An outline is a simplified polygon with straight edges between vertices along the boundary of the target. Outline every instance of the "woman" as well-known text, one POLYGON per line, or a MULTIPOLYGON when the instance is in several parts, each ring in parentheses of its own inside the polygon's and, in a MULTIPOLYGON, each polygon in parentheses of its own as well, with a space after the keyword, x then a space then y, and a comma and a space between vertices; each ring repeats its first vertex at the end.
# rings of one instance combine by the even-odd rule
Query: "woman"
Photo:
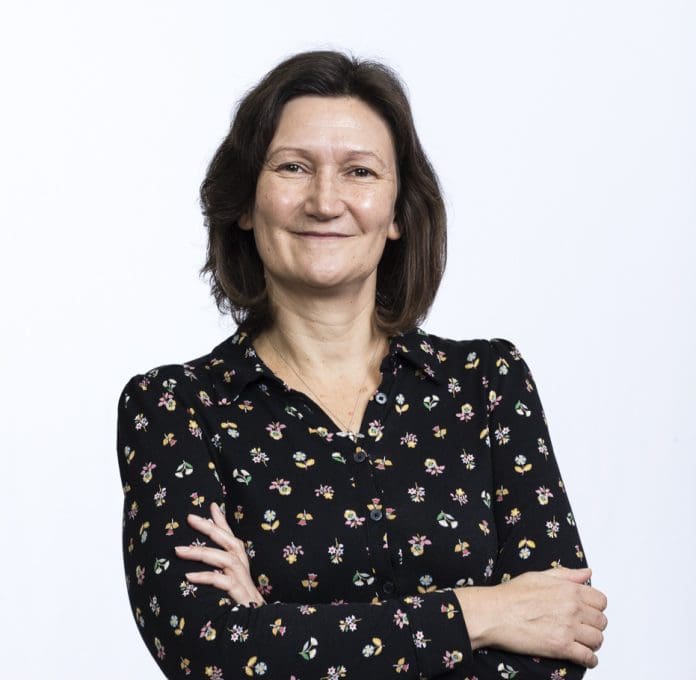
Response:
POLYGON ((275 67, 240 103, 231 130, 215 155, 200 191, 210 233, 207 270, 220 309, 233 311, 239 330, 206 354, 182 364, 162 365, 132 377, 121 392, 118 417, 119 466, 124 488, 123 546, 129 598, 143 639, 167 677, 374 678, 580 678, 595 663, 606 623, 606 597, 593 587, 531 373, 514 345, 504 339, 455 341, 428 334, 418 326, 433 301, 445 262, 445 213, 437 179, 418 141, 407 99, 396 76, 384 66, 324 51, 298 54, 275 67))

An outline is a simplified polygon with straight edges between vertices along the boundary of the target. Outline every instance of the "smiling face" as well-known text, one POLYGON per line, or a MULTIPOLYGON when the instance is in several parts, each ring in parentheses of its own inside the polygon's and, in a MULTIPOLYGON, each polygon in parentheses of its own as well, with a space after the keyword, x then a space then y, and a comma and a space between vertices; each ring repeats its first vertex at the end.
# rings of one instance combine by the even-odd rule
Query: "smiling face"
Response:
POLYGON ((375 291, 377 267, 387 240, 400 237, 394 213, 398 187, 395 151, 389 128, 383 119, 363 101, 354 97, 302 96, 291 100, 285 105, 258 179, 253 211, 239 220, 241 229, 253 229, 256 246, 264 266, 269 295, 280 289, 310 295, 318 292, 355 294, 359 291, 375 291))

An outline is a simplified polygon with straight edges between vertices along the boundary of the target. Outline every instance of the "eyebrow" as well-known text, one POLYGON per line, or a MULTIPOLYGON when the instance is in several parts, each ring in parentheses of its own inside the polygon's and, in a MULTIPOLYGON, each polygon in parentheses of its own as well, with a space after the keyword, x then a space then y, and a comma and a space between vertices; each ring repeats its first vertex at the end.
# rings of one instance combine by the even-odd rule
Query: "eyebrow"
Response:
MULTIPOLYGON (((357 149, 351 149, 346 154, 347 158, 364 157, 372 158, 380 164, 386 169, 386 165, 379 155, 372 151, 357 149)), ((310 152, 308 150, 298 147, 280 146, 270 152, 267 157, 269 160, 278 153, 285 152, 292 152, 307 156, 310 152)))

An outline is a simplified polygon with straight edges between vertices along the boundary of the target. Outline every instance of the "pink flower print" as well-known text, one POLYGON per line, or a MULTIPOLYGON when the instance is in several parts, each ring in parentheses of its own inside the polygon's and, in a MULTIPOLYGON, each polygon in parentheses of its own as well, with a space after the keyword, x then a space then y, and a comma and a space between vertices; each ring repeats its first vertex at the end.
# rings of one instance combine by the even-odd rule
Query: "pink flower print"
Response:
POLYGON ((191 434, 198 439, 202 439, 202 430, 195 419, 190 419, 188 425, 188 429, 191 434))
POLYGON ((260 574, 257 578, 258 583, 257 590, 263 595, 269 595, 274 587, 270 584, 270 580, 268 576, 264 574, 260 574))
POLYGON ((213 405, 213 403, 210 397, 207 393, 206 391, 202 390, 198 392, 198 397, 202 404, 209 407, 213 405))
POLYGON ((283 438, 282 431, 287 426, 279 422, 273 422, 269 424, 265 428, 269 433, 269 435, 272 439, 277 440, 283 438))
POLYGON ((455 491, 450 493, 450 497, 461 506, 468 502, 468 497, 465 491, 461 488, 457 488, 455 491))
POLYGON ((383 436, 383 431, 384 427, 379 420, 375 420, 370 422, 368 428, 368 436, 375 438, 375 441, 380 441, 383 436))
POLYGON ((422 556, 426 545, 431 545, 432 543, 430 539, 428 539, 426 535, 421 536, 420 534, 416 534, 408 541, 411 546, 411 551, 414 556, 422 556))
POLYGON ((463 660, 463 654, 460 650, 455 650, 451 651, 447 650, 443 658, 443 662, 446 668, 451 669, 457 664, 463 660))
POLYGON ((499 423, 494 433, 496 441, 499 445, 504 445, 510 442, 510 428, 506 426, 504 427, 499 423))
POLYGON ((502 401, 502 396, 497 395, 495 391, 492 390, 489 392, 487 408, 488 412, 492 412, 502 401))
POLYGON ((361 526, 365 521, 365 517, 360 517, 354 510, 350 509, 346 509, 344 513, 345 524, 351 528, 355 528, 361 526))
POLYGON ((412 433, 407 433, 400 438, 400 444, 405 445, 409 448, 415 448, 417 444, 418 440, 416 435, 412 433))
POLYGON ((554 495, 551 490, 543 486, 541 486, 535 490, 537 495, 537 499, 540 505, 547 505, 550 497, 551 499, 554 495))
POLYGON ((147 431, 147 427, 149 423, 148 419, 143 415, 145 414, 140 413, 135 416, 134 421, 136 430, 140 430, 147 431))
POLYGON ((465 403, 460 407, 460 411, 454 415, 463 422, 468 422, 474 417, 475 413, 471 404, 469 403, 465 403))
POLYGON ((457 378, 448 378, 448 391, 453 397, 462 390, 459 382, 457 378))
POLYGON ((172 393, 168 392, 164 392, 160 398, 158 402, 158 407, 163 407, 169 411, 174 411, 176 407, 176 402, 174 398, 172 393))
POLYGON ((405 626, 409 624, 408 616, 406 612, 402 612, 401 609, 397 609, 396 613, 394 615, 394 624, 401 629, 405 626))
POLYGON ((445 465, 438 465, 436 460, 433 458, 427 458, 424 462, 425 472, 433 476, 438 476, 443 473, 445 469, 445 465))
POLYGON ((153 478, 152 471, 158 466, 154 463, 148 461, 142 468, 140 473, 144 483, 149 483, 153 478))
POLYGON ((304 555, 303 546, 296 546, 293 541, 291 544, 285 546, 283 550, 283 556, 289 564, 293 564, 296 562, 299 555, 304 555))
POLYGON ((211 680, 224 680, 222 669, 216 666, 205 666, 205 676, 211 680))
POLYGON ((423 631, 417 631, 413 636, 413 640, 416 647, 423 648, 427 647, 427 643, 430 642, 430 639, 427 639, 423 631))

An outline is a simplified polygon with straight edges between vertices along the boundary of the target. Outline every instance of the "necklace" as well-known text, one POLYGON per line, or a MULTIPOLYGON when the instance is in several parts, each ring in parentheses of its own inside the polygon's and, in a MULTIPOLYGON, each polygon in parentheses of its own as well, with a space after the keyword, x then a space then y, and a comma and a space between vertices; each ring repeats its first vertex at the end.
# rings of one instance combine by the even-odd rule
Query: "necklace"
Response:
POLYGON ((365 436, 355 432, 351 428, 362 388, 365 384, 369 375, 370 369, 380 343, 378 339, 367 366, 365 377, 358 391, 349 422, 347 427, 326 405, 311 388, 301 375, 283 356, 271 340, 267 337, 269 343, 275 352, 284 364, 288 366, 302 383, 322 406, 343 429, 343 431, 336 433, 340 436, 347 436, 355 443, 359 437, 365 436))

